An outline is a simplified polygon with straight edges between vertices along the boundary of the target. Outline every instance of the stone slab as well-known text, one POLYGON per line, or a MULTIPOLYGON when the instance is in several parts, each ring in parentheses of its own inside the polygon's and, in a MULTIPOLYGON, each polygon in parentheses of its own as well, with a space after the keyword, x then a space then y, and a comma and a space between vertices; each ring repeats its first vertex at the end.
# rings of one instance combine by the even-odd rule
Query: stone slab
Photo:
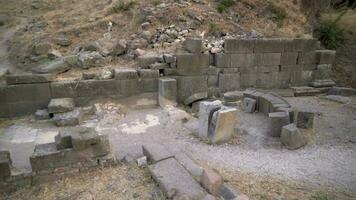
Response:
POLYGON ((224 47, 224 51, 227 53, 253 53, 254 50, 255 40, 243 39, 225 39, 224 47))
POLYGON ((269 135, 273 137, 280 137, 281 135, 282 127, 286 125, 290 124, 290 119, 288 114, 284 112, 272 112, 274 113, 269 113, 269 118, 270 122, 268 132, 269 135))
POLYGON ((325 87, 331 87, 336 85, 336 84, 333 80, 327 79, 323 79, 325 80, 316 80, 310 83, 310 86, 318 88, 325 87))
POLYGON ((325 95, 327 96, 322 96, 321 98, 336 102, 344 104, 347 104, 351 102, 351 99, 348 97, 336 95, 325 95))
POLYGON ((148 161, 152 163, 156 163, 163 160, 174 157, 174 156, 166 147, 161 144, 155 143, 151 144, 146 144, 142 146, 142 150, 144 155, 147 157, 148 161))
POLYGON ((208 68, 210 64, 209 63, 209 54, 197 54, 199 55, 193 54, 186 53, 182 54, 178 54, 176 55, 177 61, 177 69, 182 70, 195 72, 193 71, 198 70, 201 68, 208 68))
POLYGON ((159 185, 162 190, 168 198, 173 199, 202 199, 206 196, 206 192, 204 190, 190 175, 183 166, 178 163, 174 158, 170 158, 149 166, 149 170, 153 178, 159 185))
POLYGON ((224 74, 220 73, 222 74, 219 74, 219 89, 221 93, 222 93, 230 91, 234 91, 240 89, 240 74, 236 73, 224 74))
POLYGON ((356 89, 352 88, 342 87, 333 87, 329 90, 328 95, 332 95, 349 96, 355 96, 356 94, 356 89))
POLYGON ((177 82, 175 79, 171 78, 160 78, 159 81, 159 105, 163 107, 164 107, 167 105, 171 105, 176 106, 177 104, 177 82))
POLYGON ((178 152, 180 153, 176 153, 175 156, 176 160, 188 171, 191 175, 195 177, 199 177, 201 176, 203 172, 203 168, 198 165, 189 157, 184 153, 182 152, 178 152))
POLYGON ((285 42, 284 44, 284 39, 276 38, 271 38, 267 39, 260 39, 255 41, 254 50, 255 53, 279 53, 284 52, 284 48, 285 42))
POLYGON ((335 61, 336 51, 330 50, 318 50, 314 53, 316 53, 316 63, 319 64, 333 64, 335 61))
POLYGON ((8 75, 4 78, 6 78, 6 83, 9 85, 21 84, 38 83, 47 83, 53 81, 54 77, 54 75, 52 74, 10 74, 12 75, 8 75))
POLYGON ((82 122, 83 114, 81 110, 77 109, 75 109, 75 110, 68 112, 63 113, 55 114, 53 118, 54 123, 58 126, 74 126, 78 125, 82 122))
POLYGON ((51 93, 51 97, 54 98, 62 98, 69 97, 73 98, 78 96, 77 92, 77 88, 79 83, 78 81, 62 81, 58 82, 52 82, 50 85, 51 93))
POLYGON ((295 123, 298 128, 302 128, 306 129, 313 128, 314 123, 314 119, 315 113, 311 111, 303 111, 299 110, 294 112, 295 117, 293 118, 296 120, 295 123))
POLYGON ((58 113, 62 113, 71 111, 73 110, 75 106, 74 99, 70 98, 58 98, 56 99, 51 99, 51 100, 48 106, 48 112, 52 114, 58 113))

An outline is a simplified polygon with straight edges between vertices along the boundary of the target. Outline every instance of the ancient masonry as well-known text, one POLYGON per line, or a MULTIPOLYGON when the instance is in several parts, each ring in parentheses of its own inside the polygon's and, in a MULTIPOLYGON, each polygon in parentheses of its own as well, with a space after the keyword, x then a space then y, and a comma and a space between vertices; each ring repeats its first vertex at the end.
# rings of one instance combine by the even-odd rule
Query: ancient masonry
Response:
MULTIPOLYGON (((14 117, 31 114, 40 109, 45 109, 51 99, 60 98, 73 98, 76 105, 82 106, 99 97, 122 98, 142 93, 158 93, 160 75, 169 78, 160 81, 164 93, 170 97, 160 99, 172 104, 172 96, 175 91, 178 103, 190 104, 196 100, 219 95, 225 92, 253 87, 258 88, 288 88, 292 86, 305 86, 311 84, 316 80, 323 80, 327 79, 332 64, 334 60, 335 52, 327 50, 317 50, 318 46, 317 40, 311 39, 276 39, 248 40, 226 39, 224 47, 226 52, 218 54, 202 54, 201 44, 203 40, 197 39, 187 39, 184 51, 175 55, 168 54, 151 56, 147 55, 138 58, 139 69, 115 69, 115 76, 108 80, 88 80, 54 81, 52 74, 28 74, 10 75, 6 77, 7 84, 0 86, 0 118, 14 117)), ((312 88, 309 92, 315 92, 312 88)), ((329 83, 324 81, 320 84, 329 83)))

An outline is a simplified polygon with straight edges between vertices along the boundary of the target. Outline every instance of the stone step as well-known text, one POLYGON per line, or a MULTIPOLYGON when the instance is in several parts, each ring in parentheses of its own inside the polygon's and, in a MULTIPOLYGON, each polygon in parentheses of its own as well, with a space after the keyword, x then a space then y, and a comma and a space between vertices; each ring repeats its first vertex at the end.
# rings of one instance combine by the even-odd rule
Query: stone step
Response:
POLYGON ((149 166, 149 170, 153 178, 159 185, 159 186, 169 199, 203 199, 207 194, 203 188, 193 178, 183 166, 178 163, 178 161, 173 158, 168 159, 164 160, 157 163, 149 166))
POLYGON ((170 158, 174 157, 174 155, 166 149, 163 145, 159 144, 146 144, 142 146, 142 148, 143 154, 146 156, 149 162, 154 163, 170 158))

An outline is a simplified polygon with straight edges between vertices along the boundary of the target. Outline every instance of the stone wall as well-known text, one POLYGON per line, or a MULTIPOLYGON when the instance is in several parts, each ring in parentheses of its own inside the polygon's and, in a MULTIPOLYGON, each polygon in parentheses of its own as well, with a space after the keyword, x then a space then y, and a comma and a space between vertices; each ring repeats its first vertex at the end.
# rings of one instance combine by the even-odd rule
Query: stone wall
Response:
POLYGON ((21 116, 34 113, 38 109, 46 108, 51 98, 73 97, 77 106, 84 105, 97 98, 123 98, 136 95, 141 93, 158 92, 158 80, 161 75, 177 79, 177 99, 179 103, 190 102, 194 101, 196 95, 200 98, 218 96, 224 92, 249 88, 288 88, 292 86, 298 86, 307 85, 314 80, 328 79, 335 56, 335 51, 323 50, 318 50, 318 41, 313 39, 273 39, 249 40, 227 39, 224 45, 224 53, 214 54, 202 53, 202 39, 187 39, 184 50, 174 55, 169 54, 157 55, 146 55, 138 58, 138 69, 116 69, 114 78, 106 80, 86 80, 53 82, 53 77, 48 75, 12 75, 7 77, 7 85, 0 85, 0 118, 21 116))

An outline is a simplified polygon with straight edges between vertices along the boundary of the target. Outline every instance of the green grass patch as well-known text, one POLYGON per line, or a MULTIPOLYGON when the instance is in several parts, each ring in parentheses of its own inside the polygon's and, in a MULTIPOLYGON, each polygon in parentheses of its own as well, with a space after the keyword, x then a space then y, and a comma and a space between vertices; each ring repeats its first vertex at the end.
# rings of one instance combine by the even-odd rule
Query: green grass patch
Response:
POLYGON ((222 13, 230 7, 234 5, 235 3, 235 1, 233 0, 220 0, 219 4, 218 2, 217 11, 220 13, 222 13))
POLYGON ((338 23, 342 17, 345 13, 340 13, 339 16, 334 19, 330 19, 322 20, 320 26, 317 30, 318 35, 319 39, 324 46, 329 49, 335 49, 340 46, 343 45, 346 40, 346 34, 344 29, 340 27, 338 23))
POLYGON ((286 19, 288 15, 286 9, 282 7, 278 6, 277 5, 273 3, 269 3, 266 9, 270 12, 274 14, 277 21, 282 22, 286 19))

